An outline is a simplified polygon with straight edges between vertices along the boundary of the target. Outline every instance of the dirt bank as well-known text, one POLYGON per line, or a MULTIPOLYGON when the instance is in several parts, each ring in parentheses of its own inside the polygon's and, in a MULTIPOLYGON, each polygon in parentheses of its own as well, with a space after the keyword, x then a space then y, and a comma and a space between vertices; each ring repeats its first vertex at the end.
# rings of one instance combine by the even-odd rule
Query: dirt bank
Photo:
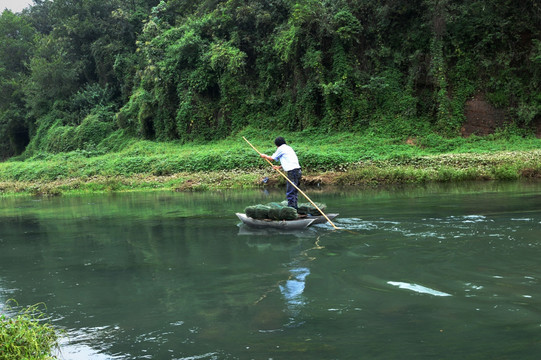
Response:
MULTIPOLYGON (((493 133, 511 123, 509 116, 504 110, 496 108, 486 100, 486 96, 482 93, 478 93, 471 99, 466 102, 464 112, 466 120, 461 129, 461 136, 468 137, 474 134, 480 136, 485 136, 493 133)), ((537 138, 541 138, 541 118, 539 117, 534 119, 527 126, 529 130, 533 130, 537 138)))

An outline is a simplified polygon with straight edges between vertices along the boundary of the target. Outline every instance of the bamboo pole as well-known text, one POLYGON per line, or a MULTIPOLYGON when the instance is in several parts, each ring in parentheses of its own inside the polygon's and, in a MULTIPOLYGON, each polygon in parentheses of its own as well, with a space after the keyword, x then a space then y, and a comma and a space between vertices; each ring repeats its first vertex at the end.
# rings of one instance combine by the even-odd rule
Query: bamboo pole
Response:
MULTIPOLYGON (((335 229, 339 229, 315 203, 299 188, 281 171, 278 169, 274 169, 283 177, 296 189, 318 210, 333 227, 335 229)), ((243 138, 261 157, 262 153, 256 148, 255 148, 243 135, 243 138)), ((273 164, 267 159, 265 158, 266 161, 274 168, 273 164)))

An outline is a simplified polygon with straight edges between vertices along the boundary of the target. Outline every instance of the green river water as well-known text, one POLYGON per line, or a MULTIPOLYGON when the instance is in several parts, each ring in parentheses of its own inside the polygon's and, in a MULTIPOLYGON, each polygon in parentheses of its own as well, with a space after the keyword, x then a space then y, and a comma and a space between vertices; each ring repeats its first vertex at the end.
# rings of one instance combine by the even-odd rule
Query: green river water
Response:
POLYGON ((59 359, 529 359, 541 359, 541 183, 489 183, 442 185, 384 190, 307 190, 313 200, 326 203, 329 211, 341 213, 334 223, 345 230, 334 230, 328 225, 318 225, 299 232, 258 231, 239 226, 235 213, 248 205, 282 200, 283 192, 231 191, 204 193, 149 193, 67 196, 56 198, 0 198, 0 312, 13 312, 4 304, 13 298, 22 306, 44 302, 47 320, 65 332, 59 359))

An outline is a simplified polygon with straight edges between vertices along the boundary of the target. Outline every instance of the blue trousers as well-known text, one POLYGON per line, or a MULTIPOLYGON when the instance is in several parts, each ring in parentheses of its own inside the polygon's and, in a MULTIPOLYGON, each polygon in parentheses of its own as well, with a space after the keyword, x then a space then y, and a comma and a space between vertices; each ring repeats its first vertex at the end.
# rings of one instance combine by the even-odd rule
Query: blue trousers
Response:
MULTIPOLYGON (((298 208, 297 202, 298 200, 298 190, 293 186, 292 186, 290 182, 287 182, 286 193, 286 198, 288 202, 288 206, 292 207, 296 209, 298 208)), ((301 168, 299 168, 288 171, 287 174, 288 179, 298 187, 302 176, 301 168)))

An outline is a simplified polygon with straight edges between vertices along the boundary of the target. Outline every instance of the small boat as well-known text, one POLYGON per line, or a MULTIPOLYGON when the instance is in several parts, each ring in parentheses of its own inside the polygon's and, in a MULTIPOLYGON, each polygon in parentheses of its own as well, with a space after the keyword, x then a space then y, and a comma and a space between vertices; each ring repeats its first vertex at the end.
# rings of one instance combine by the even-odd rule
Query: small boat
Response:
MULTIPOLYGON (((254 219, 245 215, 244 213, 236 213, 237 217, 245 224, 251 227, 258 228, 266 228, 285 229, 292 230, 299 229, 303 229, 313 224, 317 224, 324 223, 327 221, 324 216, 309 216, 304 218, 300 218, 295 220, 274 220, 266 219, 264 220, 254 219)), ((339 214, 326 214, 329 219, 335 218, 339 214)))

